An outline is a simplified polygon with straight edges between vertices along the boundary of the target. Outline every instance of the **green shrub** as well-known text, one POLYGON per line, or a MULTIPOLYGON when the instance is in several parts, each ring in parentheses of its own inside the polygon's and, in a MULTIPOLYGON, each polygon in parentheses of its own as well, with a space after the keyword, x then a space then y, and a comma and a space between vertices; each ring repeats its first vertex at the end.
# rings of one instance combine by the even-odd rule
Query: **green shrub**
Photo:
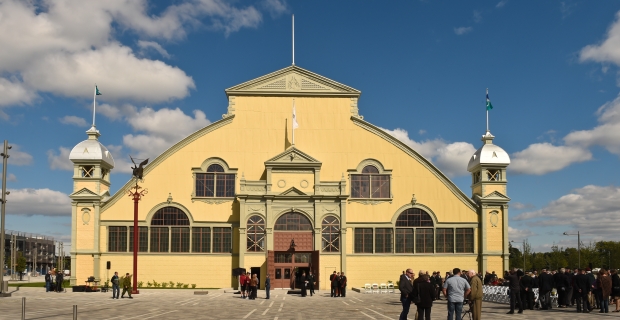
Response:
POLYGON ((181 288, 183 285, 183 283, 177 282, 176 286, 177 288, 181 288))
POLYGON ((191 284, 193 290, 194 289, 196 288, 196 284, 191 284))
POLYGON ((187 289, 189 286, 189 284, 185 284, 184 283, 183 288, 187 289))
POLYGON ((154 280, 153 281, 153 285, 156 289, 157 288, 161 285, 159 283, 154 280))
POLYGON ((168 287, 168 283, 164 282, 161 283, 162 288, 167 288, 168 287))
POLYGON ((149 288, 153 286, 153 285, 151 282, 147 282, 147 287, 149 288))
POLYGON ((141 288, 143 287, 144 282, 142 281, 138 281, 138 287, 141 288))
POLYGON ((174 282, 172 281, 167 282, 169 283, 169 287, 172 288, 174 287, 174 282))

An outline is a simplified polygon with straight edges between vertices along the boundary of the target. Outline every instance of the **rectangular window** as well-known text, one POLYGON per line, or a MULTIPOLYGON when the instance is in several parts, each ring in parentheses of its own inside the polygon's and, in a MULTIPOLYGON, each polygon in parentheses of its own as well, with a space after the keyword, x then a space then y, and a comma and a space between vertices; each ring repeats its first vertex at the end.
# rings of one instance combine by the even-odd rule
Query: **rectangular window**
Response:
POLYGON ((370 175, 351 175, 351 198, 370 198, 370 175))
POLYGON ((168 252, 169 244, 169 227, 151 227, 150 238, 150 252, 168 252))
POLYGON ((211 233, 209 227, 193 227, 192 230, 192 252, 207 253, 211 252, 210 248, 211 246, 211 233))
POLYGON ((232 246, 232 237, 231 228, 223 227, 225 228, 219 227, 215 227, 213 230, 213 253, 230 253, 232 246))
POLYGON ((216 174, 216 197, 234 197, 235 193, 235 174, 216 174))
POLYGON ((356 228, 355 231, 355 241, 354 239, 355 247, 355 253, 373 253, 373 228, 356 228))
POLYGON ((436 228, 436 253, 454 253, 454 230, 451 228, 436 228))
POLYGON ((275 253, 275 258, 274 262, 277 263, 292 263, 292 254, 290 253, 277 253, 276 255, 275 253))
POLYGON ((171 252, 189 252, 189 243, 190 233, 189 228, 185 227, 171 227, 171 252))
POLYGON ((415 231, 416 253, 434 253, 434 238, 433 229, 421 228, 417 228, 415 231))
POLYGON ((108 252, 127 252, 127 227, 121 226, 110 226, 108 230, 108 252))
POLYGON ((214 197, 215 178, 215 174, 196 174, 196 197, 214 197))
POLYGON ((414 233, 412 228, 396 228, 396 253, 414 253, 414 233))
MULTIPOLYGON (((148 227, 139 226, 139 231, 138 238, 139 251, 137 252, 148 252, 148 227)), ((128 250, 129 252, 133 252, 133 226, 129 228, 129 246, 128 250)))
POLYGON ((456 228, 456 253, 474 253, 474 233, 472 228, 456 228))
POLYGON ((375 228, 375 253, 393 253, 393 228, 375 228))
POLYGON ((371 175, 371 198, 390 198, 390 175, 371 175))
POLYGON ((310 263, 311 261, 311 253, 295 253, 294 256, 294 262, 297 263, 310 263))

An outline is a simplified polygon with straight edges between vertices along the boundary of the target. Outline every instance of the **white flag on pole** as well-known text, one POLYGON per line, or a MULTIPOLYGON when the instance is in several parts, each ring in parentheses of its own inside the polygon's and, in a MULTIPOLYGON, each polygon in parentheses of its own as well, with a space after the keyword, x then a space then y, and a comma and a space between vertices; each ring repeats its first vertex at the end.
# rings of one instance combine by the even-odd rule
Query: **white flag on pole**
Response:
POLYGON ((295 102, 293 99, 293 108, 292 121, 292 125, 293 129, 295 129, 299 127, 296 116, 295 102))

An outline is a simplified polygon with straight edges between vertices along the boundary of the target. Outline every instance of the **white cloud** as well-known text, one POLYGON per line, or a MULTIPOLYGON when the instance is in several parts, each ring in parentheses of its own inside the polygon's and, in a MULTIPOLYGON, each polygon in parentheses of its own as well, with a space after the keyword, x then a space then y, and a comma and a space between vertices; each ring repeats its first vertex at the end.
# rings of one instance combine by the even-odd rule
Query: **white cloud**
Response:
POLYGON ((527 174, 541 175, 560 170, 572 164, 587 161, 592 159, 592 153, 587 149, 576 146, 556 146, 549 143, 537 143, 529 145, 525 150, 511 154, 512 161, 510 168, 513 172, 527 174))
MULTIPOLYGON (((223 0, 190 0, 163 8, 161 14, 155 15, 148 11, 152 6, 145 0, 121 0, 99 1, 66 0, 62 1, 28 1, 6 0, 0 2, 0 58, 0 107, 32 103, 37 100, 37 92, 47 92, 69 97, 89 97, 92 83, 98 83, 105 92, 103 100, 128 99, 137 101, 160 102, 186 97, 194 86, 193 79, 180 69, 160 61, 138 58, 131 49, 119 43, 115 37, 122 33, 150 39, 139 40, 138 46, 152 48, 166 57, 167 53, 164 48, 153 40, 177 41, 185 38, 189 29, 204 28, 223 32, 227 36, 243 28, 255 28, 262 22, 262 15, 254 6, 236 7, 223 0)), ((0 117, 7 118, 7 114, 0 109, 0 117)), ((277 10, 276 5, 268 7, 277 10)), ((274 5, 280 2, 270 1, 274 5)))
MULTIPOLYGON (((7 181, 11 181, 13 182, 17 181, 17 179, 15 175, 11 173, 10 172, 7 176, 7 181)), ((0 181, 2 181, 2 172, 0 172, 0 181)))
POLYGON ((70 152, 71 150, 67 148, 63 147, 59 147, 59 151, 58 155, 54 150, 48 150, 47 154, 49 163, 51 169, 56 170, 64 170, 73 171, 73 163, 69 159, 70 152))
POLYGON ((71 212, 71 201, 68 195, 61 192, 45 188, 43 189, 25 189, 9 190, 11 194, 7 196, 6 213, 12 215, 19 215, 30 216, 34 215, 55 216, 68 216, 71 212))
POLYGON ((562 19, 565 19, 571 15, 574 11, 577 5, 576 3, 568 3, 563 1, 562 3, 561 1, 561 6, 560 10, 562 15, 562 19))
POLYGON ((380 128, 404 143, 419 153, 430 161, 435 163, 442 172, 452 177, 457 176, 468 175, 466 168, 470 157, 476 150, 472 144, 464 142, 460 142, 448 143, 441 139, 428 140, 420 142, 410 139, 406 130, 398 128, 392 130, 380 128))
POLYGON ((81 127, 86 127, 89 125, 85 119, 80 117, 74 116, 65 116, 59 119, 60 122, 64 124, 73 125, 81 127))
POLYGON ((564 139, 567 144, 576 145, 583 147, 590 147, 596 145, 604 146, 609 152, 620 156, 620 94, 616 99, 601 106, 596 113, 598 116, 599 125, 590 130, 583 130, 572 132, 565 137, 564 139))
POLYGON ((28 165, 32 164, 33 160, 33 159, 32 155, 31 155, 26 152, 19 150, 21 149, 20 145, 13 144, 9 143, 9 146, 13 147, 8 152, 9 156, 8 163, 12 165, 21 166, 28 165))
POLYGON ((529 237, 537 235, 534 232, 528 229, 517 229, 509 226, 508 228, 508 232, 509 240, 517 242, 520 242, 529 237))
POLYGON ((612 186, 604 186, 588 185, 584 187, 574 190, 558 199, 551 202, 543 208, 538 210, 522 213, 513 218, 513 220, 535 220, 531 223, 541 227, 556 226, 565 226, 569 229, 579 230, 584 235, 596 235, 611 240, 620 240, 615 223, 608 223, 620 220, 620 187, 612 186))
POLYGON ((496 8, 500 8, 505 6, 508 2, 508 0, 504 0, 500 1, 500 2, 496 4, 496 8))
POLYGON ((579 57, 581 62, 588 61, 592 61, 604 63, 613 63, 620 66, 620 10, 616 15, 616 19, 608 30, 606 38, 601 43, 597 44, 588 45, 581 49, 579 57))
POLYGON ((139 40, 138 43, 138 47, 139 47, 145 51, 149 49, 152 49, 156 51, 162 56, 165 58, 170 58, 170 54, 159 44, 157 42, 151 41, 147 41, 139 40))
POLYGON ((535 208, 535 206, 529 203, 528 203, 512 202, 510 205, 510 207, 515 209, 516 210, 523 210, 525 209, 530 210, 535 208))
POLYGON ((472 31, 473 31, 473 27, 457 27, 459 28, 454 28, 454 33, 457 35, 463 35, 472 31))
POLYGON ((276 17, 284 13, 288 12, 288 8, 286 3, 285 1, 275 0, 263 0, 262 2, 262 6, 273 16, 271 17, 276 17))
POLYGON ((475 23, 480 23, 482 20, 482 12, 478 11, 479 10, 474 10, 473 13, 473 19, 475 23))

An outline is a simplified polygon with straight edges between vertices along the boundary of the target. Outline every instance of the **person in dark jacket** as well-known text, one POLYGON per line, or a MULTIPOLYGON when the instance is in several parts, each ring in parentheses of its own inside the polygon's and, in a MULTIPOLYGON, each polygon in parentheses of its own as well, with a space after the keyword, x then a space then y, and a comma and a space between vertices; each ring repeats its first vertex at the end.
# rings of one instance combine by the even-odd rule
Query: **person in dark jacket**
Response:
POLYGON ((120 279, 117 272, 116 271, 111 279, 113 294, 112 300, 113 299, 119 299, 120 291, 120 279))
POLYGON ((419 297, 419 301, 420 302, 416 303, 418 316, 418 320, 430 320, 432 304, 435 299, 435 288, 430 282, 429 276, 426 273, 417 279, 422 279, 417 281, 413 287, 413 291, 412 293, 413 297, 419 297))
POLYGON ((407 318, 412 300, 413 298, 412 294, 413 290, 412 279, 414 275, 412 269, 407 269, 405 274, 400 276, 399 284, 399 288, 401 295, 400 300, 402 304, 403 309, 400 315, 399 320, 407 320, 407 318))
POLYGON ((527 309, 534 310, 534 300, 533 285, 532 272, 523 275, 520 280, 521 294, 521 299, 524 304, 523 309, 527 309))
POLYGON ((266 295, 266 299, 270 299, 270 285, 271 287, 270 281, 270 277, 268 273, 267 273, 265 281, 265 287, 266 295))
POLYGON ((514 314, 515 304, 518 303, 519 309, 518 313, 523 313, 523 304, 521 300, 520 293, 520 286, 519 279, 516 272, 517 272, 516 268, 509 272, 509 274, 504 279, 509 282, 510 298, 510 311, 506 314, 514 314))
POLYGON ((550 298, 550 294, 554 286, 553 277, 550 273, 548 273, 546 269, 542 269, 541 273, 538 278, 539 294, 540 299, 541 303, 541 310, 547 310, 552 308, 551 300, 550 298))
POLYGON ((310 295, 313 296, 314 292, 314 287, 316 279, 311 269, 307 278, 308 282, 308 287, 310 295))
POLYGON ((589 307, 588 294, 591 288, 589 280, 585 273, 585 270, 579 269, 579 273, 574 277, 575 289, 574 294, 576 298, 577 310, 578 313, 589 313, 589 307))
POLYGON ((301 276, 301 297, 306 297, 307 295, 307 279, 305 271, 304 271, 301 276))
POLYGON ((574 306, 575 302, 575 299, 573 299, 577 296, 573 294, 577 291, 575 290, 574 277, 575 275, 571 269, 566 269, 565 276, 566 274, 567 281, 569 285, 568 286, 566 290, 565 305, 568 306, 574 306))
POLYGON ((45 275, 45 282, 46 292, 49 292, 51 287, 52 279, 51 271, 47 271, 49 272, 45 275))
POLYGON ((558 304, 559 308, 565 308, 566 306, 566 298, 568 290, 569 284, 567 278, 565 274, 565 270, 566 269, 562 268, 554 275, 554 280, 555 288, 557 289, 558 297, 558 304))
POLYGON ((609 313, 609 298, 611 294, 612 286, 612 281, 607 270, 603 269, 599 269, 599 274, 597 280, 599 287, 601 291, 601 304, 600 313, 609 313))
POLYGON ((64 279, 63 272, 61 271, 57 271, 56 278, 56 292, 63 292, 62 285, 64 279))
POLYGON ((616 269, 612 269, 611 272, 612 288, 611 293, 612 297, 615 301, 616 307, 614 311, 612 312, 620 312, 620 278, 618 274, 616 269))

